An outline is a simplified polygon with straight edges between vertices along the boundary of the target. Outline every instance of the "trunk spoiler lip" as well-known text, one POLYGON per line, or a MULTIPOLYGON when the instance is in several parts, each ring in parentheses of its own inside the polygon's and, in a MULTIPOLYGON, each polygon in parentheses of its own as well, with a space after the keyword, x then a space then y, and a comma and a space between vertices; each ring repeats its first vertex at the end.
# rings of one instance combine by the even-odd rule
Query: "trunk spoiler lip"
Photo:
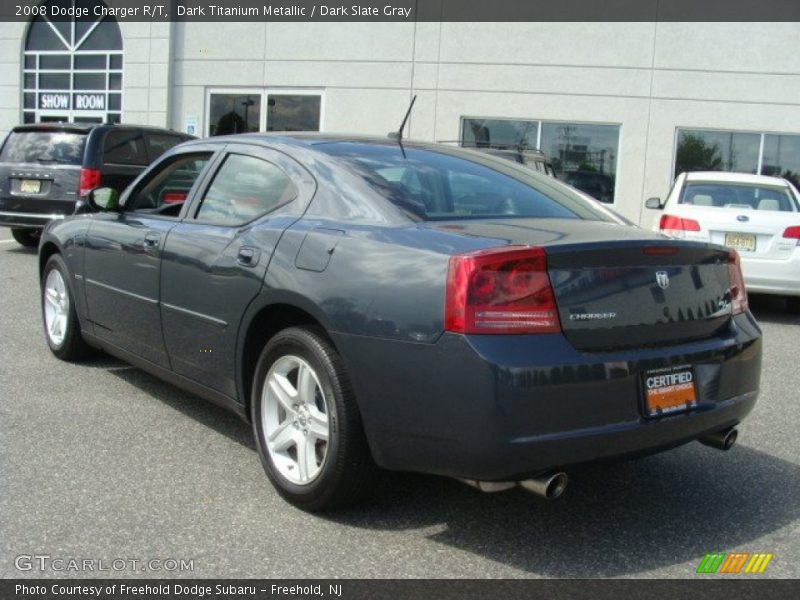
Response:
MULTIPOLYGON (((612 249, 627 250, 640 248, 644 250, 648 248, 659 249, 674 249, 676 254, 685 251, 708 251, 727 255, 730 249, 722 245, 709 242, 690 240, 679 240, 666 238, 658 238, 652 239, 644 238, 640 239, 618 240, 605 240, 570 242, 543 246, 548 255, 566 254, 580 252, 589 252, 593 250, 602 250, 612 249)), ((656 252, 654 254, 662 254, 656 252)))

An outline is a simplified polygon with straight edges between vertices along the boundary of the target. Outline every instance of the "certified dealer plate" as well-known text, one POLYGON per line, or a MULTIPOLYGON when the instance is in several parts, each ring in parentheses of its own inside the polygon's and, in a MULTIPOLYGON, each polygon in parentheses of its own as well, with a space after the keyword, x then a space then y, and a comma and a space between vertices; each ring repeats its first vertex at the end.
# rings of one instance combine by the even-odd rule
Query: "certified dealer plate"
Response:
POLYGON ((645 410, 646 415, 652 417, 665 415, 687 410, 697 404, 697 399, 692 366, 683 366, 674 368, 668 368, 644 372, 645 410))

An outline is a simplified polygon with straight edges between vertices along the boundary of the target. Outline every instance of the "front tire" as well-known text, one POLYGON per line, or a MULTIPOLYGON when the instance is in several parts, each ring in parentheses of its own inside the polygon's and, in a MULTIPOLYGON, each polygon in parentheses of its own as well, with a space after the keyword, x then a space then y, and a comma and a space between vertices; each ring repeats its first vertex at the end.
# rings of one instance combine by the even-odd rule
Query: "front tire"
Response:
POLYGON ((63 259, 59 254, 54 254, 48 260, 43 271, 41 283, 42 314, 46 340, 53 354, 60 359, 67 361, 77 360, 90 355, 92 350, 82 337, 73 295, 69 283, 69 272, 63 259))
POLYGON ((795 314, 800 314, 800 296, 788 296, 786 299, 788 311, 795 314))
POLYGON ((37 229, 30 229, 12 228, 11 231, 13 238, 22 246, 31 248, 38 247, 39 241, 42 233, 37 229))
POLYGON ((362 499, 372 488, 377 471, 368 448, 355 398, 341 358, 322 332, 316 328, 294 327, 278 332, 265 347, 257 364, 252 391, 251 414, 258 453, 267 475, 281 496, 301 509, 314 512, 330 510, 362 499))

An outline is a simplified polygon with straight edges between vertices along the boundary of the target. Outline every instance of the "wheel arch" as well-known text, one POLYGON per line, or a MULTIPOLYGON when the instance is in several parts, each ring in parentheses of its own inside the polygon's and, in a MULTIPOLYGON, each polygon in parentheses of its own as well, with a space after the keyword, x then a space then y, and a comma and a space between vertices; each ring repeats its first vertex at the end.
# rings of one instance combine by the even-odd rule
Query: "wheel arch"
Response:
POLYGON ((61 252, 58 246, 52 241, 45 241, 39 249, 38 265, 39 271, 39 278, 41 279, 46 264, 50 257, 55 254, 60 254, 61 252))
POLYGON ((312 326, 319 330, 333 347, 340 352, 330 334, 331 323, 324 313, 310 301, 297 294, 286 292, 260 296, 249 308, 242 322, 237 349, 237 386, 240 391, 240 399, 244 407, 244 412, 249 420, 252 391, 252 383, 257 362, 266 343, 281 330, 295 326, 312 326))

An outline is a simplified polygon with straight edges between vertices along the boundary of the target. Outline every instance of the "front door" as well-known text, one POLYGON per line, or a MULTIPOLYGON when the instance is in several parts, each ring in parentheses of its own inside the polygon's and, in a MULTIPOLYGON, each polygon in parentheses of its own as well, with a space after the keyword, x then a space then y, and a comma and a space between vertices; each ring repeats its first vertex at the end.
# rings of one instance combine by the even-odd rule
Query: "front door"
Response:
POLYGON ((161 256, 170 233, 179 221, 184 203, 212 156, 212 152, 195 152, 177 156, 152 172, 123 199, 123 211, 99 214, 93 219, 87 237, 85 255, 86 297, 89 315, 98 337, 160 366, 169 365, 161 331, 160 294, 161 256))

